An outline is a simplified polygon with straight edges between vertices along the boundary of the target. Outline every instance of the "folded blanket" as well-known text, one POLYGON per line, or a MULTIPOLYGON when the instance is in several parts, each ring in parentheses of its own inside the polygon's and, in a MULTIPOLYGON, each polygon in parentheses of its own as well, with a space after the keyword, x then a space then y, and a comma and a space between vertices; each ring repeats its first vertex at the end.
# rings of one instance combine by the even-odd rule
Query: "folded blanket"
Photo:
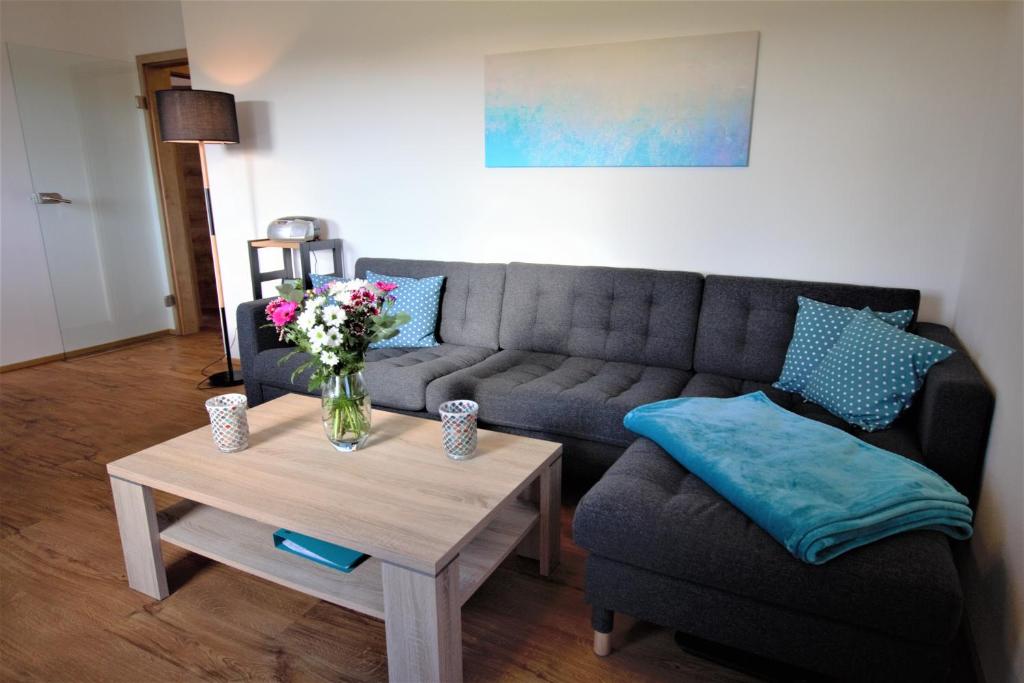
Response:
POLYGON ((972 514, 967 499, 933 471, 913 461, 871 445, 843 431, 782 409, 760 391, 731 399, 679 398, 641 406, 628 413, 623 422, 628 429, 656 442, 685 467, 758 524, 800 560, 819 565, 853 548, 905 531, 930 528, 960 540, 970 538, 972 514))

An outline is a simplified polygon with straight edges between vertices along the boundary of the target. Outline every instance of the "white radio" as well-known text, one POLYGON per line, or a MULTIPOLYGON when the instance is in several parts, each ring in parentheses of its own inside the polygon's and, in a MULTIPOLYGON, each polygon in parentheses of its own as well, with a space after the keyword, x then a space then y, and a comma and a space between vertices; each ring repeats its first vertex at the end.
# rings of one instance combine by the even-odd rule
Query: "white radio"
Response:
POLYGON ((314 217, 306 216, 289 216, 273 220, 269 225, 267 231, 268 238, 273 240, 294 241, 309 241, 319 239, 321 231, 320 220, 314 217))

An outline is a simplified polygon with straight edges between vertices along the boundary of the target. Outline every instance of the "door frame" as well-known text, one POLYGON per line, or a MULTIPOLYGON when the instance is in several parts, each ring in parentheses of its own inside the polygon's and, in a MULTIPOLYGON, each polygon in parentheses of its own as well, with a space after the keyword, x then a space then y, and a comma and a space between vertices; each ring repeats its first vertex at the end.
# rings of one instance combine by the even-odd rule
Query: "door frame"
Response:
POLYGON ((141 89, 144 97, 149 144, 161 211, 161 218, 174 298, 175 334, 184 335, 199 332, 201 316, 196 270, 189 228, 188 208, 184 200, 184 175, 180 157, 171 150, 170 143, 162 143, 159 138, 159 127, 154 94, 157 89, 150 75, 155 69, 189 64, 186 49, 179 49, 140 55, 136 57, 141 89))

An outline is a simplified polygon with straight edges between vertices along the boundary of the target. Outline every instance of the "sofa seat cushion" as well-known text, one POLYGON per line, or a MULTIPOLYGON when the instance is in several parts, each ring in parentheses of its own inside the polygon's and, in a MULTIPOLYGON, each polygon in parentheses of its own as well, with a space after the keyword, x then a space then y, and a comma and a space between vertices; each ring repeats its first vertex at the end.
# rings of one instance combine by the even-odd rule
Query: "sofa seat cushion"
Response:
POLYGON ((677 396, 691 374, 684 370, 528 351, 503 350, 477 365, 434 381, 427 387, 427 411, 436 413, 440 404, 447 400, 470 399, 480 404, 480 422, 506 427, 535 430, 624 446, 635 438, 622 424, 625 413, 639 405, 677 396))
POLYGON ((956 635, 963 597, 948 540, 936 531, 916 531, 895 536, 855 549, 819 567, 802 563, 752 521, 648 439, 638 439, 579 503, 574 520, 574 541, 597 555, 790 610, 855 624, 917 642, 946 644, 956 635))
MULTIPOLYGON (((425 408, 425 391, 428 384, 435 379, 468 367, 485 359, 495 351, 489 349, 445 343, 434 347, 410 349, 395 348, 373 349, 368 352, 364 373, 373 406, 420 412, 425 408)), ((306 393, 308 372, 300 376, 294 386, 290 381, 291 372, 307 358, 300 353, 282 365, 277 362, 291 349, 271 349, 257 354, 255 375, 261 383, 306 393)))

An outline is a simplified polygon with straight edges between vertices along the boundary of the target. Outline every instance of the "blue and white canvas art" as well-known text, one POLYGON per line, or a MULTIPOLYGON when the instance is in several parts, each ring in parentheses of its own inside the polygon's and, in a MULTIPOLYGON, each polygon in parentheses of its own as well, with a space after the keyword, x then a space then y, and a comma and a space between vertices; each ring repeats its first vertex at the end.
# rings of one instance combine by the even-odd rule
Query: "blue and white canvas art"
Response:
POLYGON ((759 32, 669 38, 492 55, 485 57, 485 154, 487 167, 677 166, 747 166, 748 162, 759 32))

